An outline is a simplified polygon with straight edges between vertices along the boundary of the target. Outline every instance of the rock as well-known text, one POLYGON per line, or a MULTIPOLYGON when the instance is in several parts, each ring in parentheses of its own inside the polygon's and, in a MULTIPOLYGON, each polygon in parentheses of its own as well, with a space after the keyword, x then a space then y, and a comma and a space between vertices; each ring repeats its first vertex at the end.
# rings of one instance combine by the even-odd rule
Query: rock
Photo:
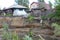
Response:
POLYGON ((21 27, 19 26, 24 26, 24 19, 21 18, 23 17, 0 17, 0 27, 1 27, 3 22, 7 23, 11 26, 12 26, 19 27, 17 26, 21 27))
POLYGON ((17 27, 23 27, 24 25, 24 20, 20 17, 14 17, 16 18, 12 18, 11 26, 14 27, 12 26, 17 27))
POLYGON ((24 21, 26 20, 21 17, 0 17, 0 27, 2 27, 2 23, 4 22, 7 23, 12 27, 40 27, 40 23, 27 23, 24 21))

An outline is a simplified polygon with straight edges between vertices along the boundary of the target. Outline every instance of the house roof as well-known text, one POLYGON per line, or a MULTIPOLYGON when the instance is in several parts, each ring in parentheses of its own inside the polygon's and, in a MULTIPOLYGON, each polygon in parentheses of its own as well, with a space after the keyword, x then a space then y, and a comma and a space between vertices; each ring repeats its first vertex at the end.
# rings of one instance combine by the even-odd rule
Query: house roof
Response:
POLYGON ((44 8, 43 7, 46 9, 50 9, 50 8, 49 4, 48 4, 44 2, 40 2, 40 8, 44 8))
POLYGON ((9 8, 27 8, 27 7, 20 5, 13 5, 9 8))
POLYGON ((31 5, 35 3, 36 4, 40 4, 37 2, 32 2, 31 5))
POLYGON ((20 5, 16 5, 18 4, 14 5, 13 5, 8 8, 6 8, 3 10, 7 9, 16 8, 20 9, 21 8, 26 9, 27 7, 20 5))

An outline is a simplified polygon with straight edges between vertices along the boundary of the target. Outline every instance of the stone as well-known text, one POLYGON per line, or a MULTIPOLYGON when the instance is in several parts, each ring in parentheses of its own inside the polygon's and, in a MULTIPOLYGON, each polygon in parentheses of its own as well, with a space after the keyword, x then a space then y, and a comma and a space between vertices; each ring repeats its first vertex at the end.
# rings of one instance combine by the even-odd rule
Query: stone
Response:
POLYGON ((12 18, 11 26, 20 27, 24 26, 24 20, 20 17, 14 17, 16 18, 12 18))

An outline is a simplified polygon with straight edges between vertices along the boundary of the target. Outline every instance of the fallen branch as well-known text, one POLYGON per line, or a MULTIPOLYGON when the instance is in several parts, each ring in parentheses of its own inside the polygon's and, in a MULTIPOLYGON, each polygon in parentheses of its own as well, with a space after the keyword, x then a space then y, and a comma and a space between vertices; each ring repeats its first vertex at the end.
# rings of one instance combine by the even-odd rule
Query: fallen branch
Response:
POLYGON ((40 35, 34 35, 40 37, 41 39, 42 40, 46 40, 40 35))
POLYGON ((40 40, 46 40, 40 35, 38 36, 42 39, 40 40))

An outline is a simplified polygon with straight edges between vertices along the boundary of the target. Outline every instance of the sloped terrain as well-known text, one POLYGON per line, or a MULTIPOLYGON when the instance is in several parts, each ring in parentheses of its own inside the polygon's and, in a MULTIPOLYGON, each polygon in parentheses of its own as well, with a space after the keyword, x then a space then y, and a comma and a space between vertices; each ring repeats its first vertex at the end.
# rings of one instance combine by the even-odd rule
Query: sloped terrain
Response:
POLYGON ((36 40, 37 40, 41 37, 38 36, 40 35, 46 40, 60 40, 60 37, 58 37, 54 36, 54 31, 53 33, 54 29, 53 31, 52 29, 48 27, 48 25, 44 25, 46 26, 43 30, 42 27, 43 26, 39 23, 31 23, 25 22, 25 19, 21 17, 0 17, 0 40, 2 39, 3 30, 3 26, 2 28, 3 23, 8 23, 9 25, 9 31, 12 32, 16 31, 17 32, 19 37, 21 38, 25 36, 24 35, 28 34, 31 28, 32 28, 33 35, 33 39, 36 40))

